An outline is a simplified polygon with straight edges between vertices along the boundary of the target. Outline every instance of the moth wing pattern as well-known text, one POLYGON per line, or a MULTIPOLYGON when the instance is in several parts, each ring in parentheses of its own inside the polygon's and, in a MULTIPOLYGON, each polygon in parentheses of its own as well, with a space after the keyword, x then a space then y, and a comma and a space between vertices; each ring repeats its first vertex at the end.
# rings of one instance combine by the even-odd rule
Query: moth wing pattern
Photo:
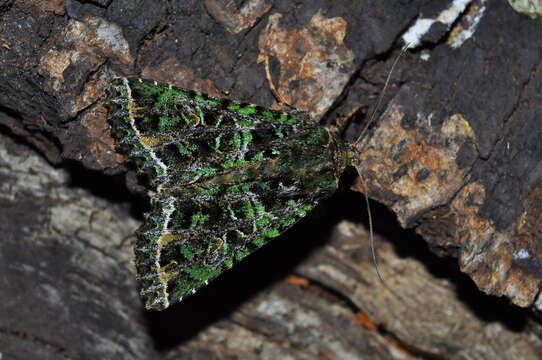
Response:
POLYGON ((146 214, 144 223, 138 231, 135 249, 135 261, 142 296, 148 309, 161 310, 191 294, 240 260, 284 231, 309 212, 319 200, 332 194, 338 186, 338 178, 345 166, 342 145, 332 133, 323 126, 305 123, 288 114, 256 106, 213 97, 189 90, 142 80, 121 78, 114 81, 111 86, 108 100, 110 122, 118 150, 136 165, 137 171, 148 179, 152 209, 146 214))

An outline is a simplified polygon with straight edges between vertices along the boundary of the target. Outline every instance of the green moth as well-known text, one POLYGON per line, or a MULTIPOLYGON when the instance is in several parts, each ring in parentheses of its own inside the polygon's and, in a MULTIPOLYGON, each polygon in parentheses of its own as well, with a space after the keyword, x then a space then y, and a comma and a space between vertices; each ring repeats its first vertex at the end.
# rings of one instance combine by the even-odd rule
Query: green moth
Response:
POLYGON ((288 114, 260 107, 217 98, 189 90, 142 80, 125 78, 115 80, 111 87, 108 101, 113 135, 119 151, 126 155, 147 178, 150 186, 151 208, 137 234, 135 249, 136 265, 142 296, 148 309, 162 310, 192 293, 304 217, 321 199, 334 193, 350 152, 333 131, 320 125, 306 123, 288 114))

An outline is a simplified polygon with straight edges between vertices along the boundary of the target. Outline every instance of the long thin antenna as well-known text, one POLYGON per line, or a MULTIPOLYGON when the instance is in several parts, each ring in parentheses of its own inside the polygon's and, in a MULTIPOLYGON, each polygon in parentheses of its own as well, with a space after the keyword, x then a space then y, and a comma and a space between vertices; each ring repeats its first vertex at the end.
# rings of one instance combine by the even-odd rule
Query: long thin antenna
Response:
MULTIPOLYGON (((362 140, 370 125, 373 121, 380 106, 388 86, 390 82, 393 71, 401 56, 407 51, 410 46, 410 42, 404 45, 394 61, 386 79, 383 89, 375 106, 371 115, 370 119, 366 124, 357 140, 354 142, 353 146, 355 146, 362 140)), ((378 259, 376 255, 373 224, 369 200, 367 193, 365 191, 364 196, 368 215, 369 225, 370 244, 373 262, 375 266, 375 270, 379 279, 383 285, 395 295, 400 298, 393 290, 387 286, 379 270, 378 263, 378 259)), ((362 175, 356 166, 359 177, 363 181, 362 175)))
POLYGON ((407 51, 411 44, 412 43, 406 43, 402 48, 400 52, 395 59, 390 70, 388 74, 382 91, 372 112, 369 121, 365 125, 363 129, 357 139, 354 143, 354 146, 358 144, 364 137, 370 126, 373 122, 375 118, 377 112, 380 106, 386 91, 390 83, 392 74, 401 56, 407 51))

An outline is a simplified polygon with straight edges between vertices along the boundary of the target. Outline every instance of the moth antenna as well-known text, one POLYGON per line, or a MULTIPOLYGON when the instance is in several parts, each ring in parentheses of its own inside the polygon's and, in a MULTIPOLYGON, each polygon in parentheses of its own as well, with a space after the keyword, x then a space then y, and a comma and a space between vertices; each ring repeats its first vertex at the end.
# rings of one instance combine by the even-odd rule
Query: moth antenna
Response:
MULTIPOLYGON (((406 43, 402 48, 400 52, 395 59, 389 72, 386 79, 382 92, 379 97, 368 122, 367 122, 359 136, 353 145, 355 147, 364 137, 370 125, 374 120, 379 107, 380 107, 382 101, 386 90, 389 85, 393 71, 401 56, 407 51, 411 44, 412 43, 406 43)), ((372 258, 375 268, 376 273, 381 283, 392 293, 397 297, 401 298, 394 290, 387 286, 380 272, 378 264, 378 260, 375 248, 375 241, 372 214, 370 207, 369 198, 366 192, 364 194, 365 203, 367 210, 369 226, 369 232, 371 252, 372 258)), ((362 174, 356 166, 359 178, 363 181, 362 174)))
MULTIPOLYGON (((392 288, 388 286, 380 272, 378 264, 378 259, 375 248, 375 242, 373 225, 372 218, 372 214, 370 209, 370 205, 368 195, 364 193, 365 204, 367 209, 369 225, 369 229, 370 245, 372 258, 377 276, 384 287, 392 294, 399 299, 404 299, 400 295, 395 292, 392 288)), ((360 177, 361 179, 361 174, 360 177)))
POLYGON ((357 139, 353 145, 357 145, 364 137, 370 126, 373 122, 375 118, 377 112, 380 106, 386 91, 388 87, 391 80, 391 77, 396 66, 400 58, 410 47, 411 43, 410 42, 405 44, 402 48, 400 52, 395 59, 389 72, 386 79, 383 89, 371 114, 369 121, 365 125, 363 129, 357 139))
POLYGON ((368 196, 365 192, 364 194, 365 204, 367 209, 369 226, 370 245, 371 249, 372 259, 375 266, 375 269, 378 277, 381 282, 384 283, 384 281, 379 270, 377 258, 374 243, 374 231, 373 227, 372 214, 370 209, 370 205, 368 196))

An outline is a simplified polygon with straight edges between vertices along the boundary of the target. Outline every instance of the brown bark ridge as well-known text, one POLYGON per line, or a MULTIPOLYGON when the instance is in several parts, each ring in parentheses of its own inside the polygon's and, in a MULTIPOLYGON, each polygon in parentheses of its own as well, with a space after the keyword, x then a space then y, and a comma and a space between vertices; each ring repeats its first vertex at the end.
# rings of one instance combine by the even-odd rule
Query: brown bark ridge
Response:
POLYGON ((382 2, 254 0, 157 1, 149 0, 0 0, 0 359, 313 359, 510 358, 539 359, 542 353, 536 309, 541 277, 542 127, 541 23, 517 12, 504 0, 382 2), (123 157, 115 153, 103 104, 105 88, 114 76, 135 75, 263 106, 278 106, 276 97, 328 124, 337 124, 351 140, 368 121, 391 65, 405 40, 412 47, 399 61, 375 121, 359 145, 361 154, 356 164, 361 176, 353 188, 386 205, 372 204, 377 234, 375 245, 384 284, 375 273, 361 194, 344 189, 278 239, 184 302, 161 313, 144 311, 136 293, 131 245, 145 205, 134 181, 124 181, 123 157))

